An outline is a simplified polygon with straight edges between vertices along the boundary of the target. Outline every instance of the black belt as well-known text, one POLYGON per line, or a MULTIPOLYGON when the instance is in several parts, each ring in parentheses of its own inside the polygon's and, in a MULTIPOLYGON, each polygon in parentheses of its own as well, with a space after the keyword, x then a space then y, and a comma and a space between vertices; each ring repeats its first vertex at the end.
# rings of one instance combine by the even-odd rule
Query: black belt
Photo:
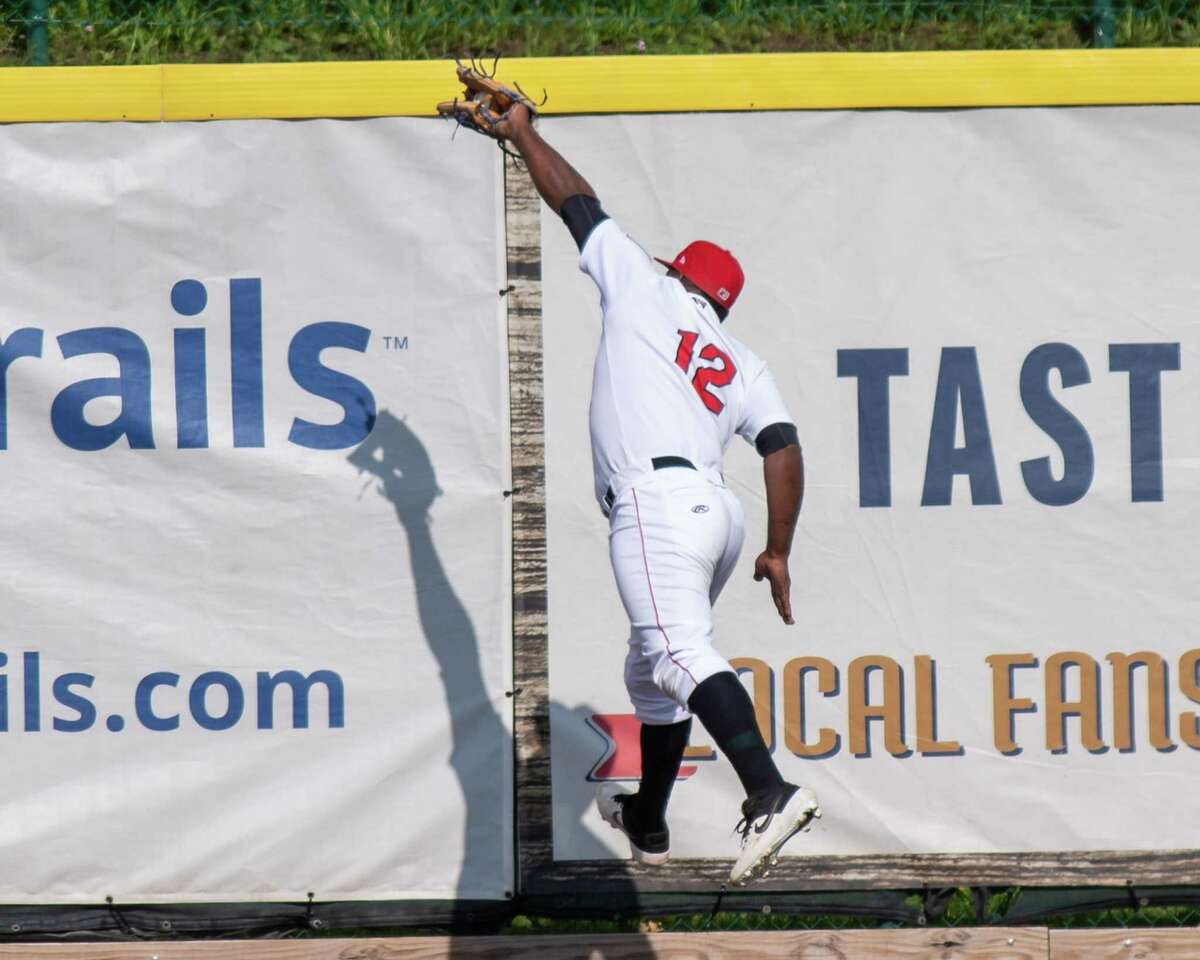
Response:
MULTIPOLYGON (((667 468, 678 467, 696 470, 695 465, 688 459, 677 456, 652 457, 651 463, 655 471, 667 468)), ((614 492, 611 486, 606 491, 604 497, 604 504, 607 509, 611 510, 615 499, 614 492)))

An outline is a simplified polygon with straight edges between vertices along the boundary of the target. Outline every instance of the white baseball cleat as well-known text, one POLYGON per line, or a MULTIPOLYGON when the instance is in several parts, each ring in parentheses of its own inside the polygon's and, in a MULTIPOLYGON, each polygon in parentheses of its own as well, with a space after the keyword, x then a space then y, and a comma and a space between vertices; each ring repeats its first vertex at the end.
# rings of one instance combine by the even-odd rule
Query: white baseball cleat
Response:
POLYGON ((630 842, 633 857, 636 861, 649 865, 660 865, 669 861, 669 831, 638 831, 625 823, 626 813, 623 805, 634 796, 618 784, 609 782, 601 785, 597 792, 597 805, 602 818, 613 827, 626 835, 630 842))
POLYGON ((740 885, 765 874, 765 869, 776 861, 781 847, 795 834, 808 828, 813 820, 822 816, 816 795, 811 789, 786 784, 777 791, 764 797, 746 800, 742 806, 743 817, 736 829, 742 836, 742 850, 731 871, 729 882, 740 885))

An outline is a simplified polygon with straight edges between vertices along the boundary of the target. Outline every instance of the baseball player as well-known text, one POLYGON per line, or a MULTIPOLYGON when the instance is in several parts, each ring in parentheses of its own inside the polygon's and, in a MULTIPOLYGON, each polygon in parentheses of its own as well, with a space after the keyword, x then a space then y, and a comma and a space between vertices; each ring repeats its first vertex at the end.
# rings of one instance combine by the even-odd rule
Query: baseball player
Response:
POLYGON ((792 625, 788 558, 803 491, 803 464, 795 427, 764 361, 727 333, 722 325, 743 287, 743 272, 731 253, 703 240, 690 243, 668 264, 665 276, 603 210, 591 186, 535 131, 527 108, 518 102, 493 131, 518 150, 542 198, 564 221, 580 249, 580 267, 599 287, 604 324, 594 369, 590 414, 595 494, 610 522, 610 557, 620 596, 632 625, 624 677, 641 729, 642 778, 635 794, 616 784, 604 784, 597 797, 601 817, 628 837, 635 860, 658 865, 669 858, 669 835, 665 815, 695 714, 733 766, 747 794, 738 828, 744 843, 729 880, 740 884, 765 870, 785 842, 820 814, 815 792, 782 779, 759 732, 751 700, 728 662, 713 649, 712 606, 736 564, 743 540, 743 511, 722 479, 722 454, 735 432, 753 444, 763 459, 768 515, 766 546, 755 561, 755 580, 768 580, 779 617, 792 625))

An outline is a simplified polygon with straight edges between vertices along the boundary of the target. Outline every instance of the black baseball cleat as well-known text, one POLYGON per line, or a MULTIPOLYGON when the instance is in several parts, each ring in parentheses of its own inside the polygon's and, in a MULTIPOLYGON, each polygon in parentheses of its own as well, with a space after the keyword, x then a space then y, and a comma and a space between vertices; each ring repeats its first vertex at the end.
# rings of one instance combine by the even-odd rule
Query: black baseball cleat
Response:
POLYGON ((765 874, 767 868, 774 863, 782 846, 796 833, 809 829, 813 820, 822 816, 815 793, 810 789, 790 784, 784 784, 768 793, 748 798, 742 805, 743 818, 735 829, 742 836, 742 850, 730 874, 730 882, 738 886, 765 874))
POLYGON ((630 842, 633 857, 636 861, 649 865, 660 865, 667 862, 670 854, 668 830, 654 831, 640 831, 627 821, 627 811, 624 805, 636 795, 627 792, 618 783, 605 783, 597 790, 597 805, 602 818, 613 827, 626 835, 630 842))

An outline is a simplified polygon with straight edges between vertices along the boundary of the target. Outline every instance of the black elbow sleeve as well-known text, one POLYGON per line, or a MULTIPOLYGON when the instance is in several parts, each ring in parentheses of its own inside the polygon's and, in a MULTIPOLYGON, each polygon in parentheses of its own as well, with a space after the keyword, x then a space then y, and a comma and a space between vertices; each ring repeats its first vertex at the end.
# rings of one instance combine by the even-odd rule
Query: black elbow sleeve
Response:
POLYGON ((564 201, 559 212, 561 217, 571 233, 581 253, 588 237, 594 228, 609 217, 602 209, 598 198, 576 193, 564 201))
POLYGON ((780 422, 769 425, 761 430, 755 440, 755 446, 760 456, 765 457, 790 445, 798 445, 798 435, 795 424, 780 422))

